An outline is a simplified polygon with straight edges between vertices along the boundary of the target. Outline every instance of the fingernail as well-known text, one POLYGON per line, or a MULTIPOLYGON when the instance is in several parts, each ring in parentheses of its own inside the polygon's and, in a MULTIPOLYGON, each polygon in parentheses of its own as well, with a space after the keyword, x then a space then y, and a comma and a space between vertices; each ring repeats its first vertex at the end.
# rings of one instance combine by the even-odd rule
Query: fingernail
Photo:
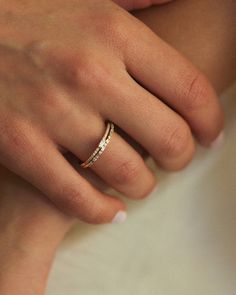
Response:
POLYGON ((210 146, 210 148, 215 149, 216 149, 222 146, 223 145, 225 136, 223 131, 222 131, 215 140, 215 142, 214 140, 210 146))
POLYGON ((112 223, 118 224, 122 223, 126 220, 127 216, 127 213, 124 211, 119 211, 115 216, 112 221, 112 223))

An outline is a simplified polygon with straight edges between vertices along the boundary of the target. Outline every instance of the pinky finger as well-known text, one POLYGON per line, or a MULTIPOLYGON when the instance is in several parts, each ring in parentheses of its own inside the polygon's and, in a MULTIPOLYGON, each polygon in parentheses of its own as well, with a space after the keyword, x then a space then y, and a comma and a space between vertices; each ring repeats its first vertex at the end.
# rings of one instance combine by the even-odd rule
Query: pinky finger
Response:
POLYGON ((94 186, 75 170, 57 149, 54 143, 48 138, 34 128, 18 120, 16 128, 11 128, 11 132, 5 132, 0 149, 0 162, 9 169, 29 182, 36 187, 42 192, 60 209, 65 213, 76 217, 85 222, 93 224, 99 224, 111 222, 123 222, 126 216, 124 203, 120 200, 97 190, 94 186))

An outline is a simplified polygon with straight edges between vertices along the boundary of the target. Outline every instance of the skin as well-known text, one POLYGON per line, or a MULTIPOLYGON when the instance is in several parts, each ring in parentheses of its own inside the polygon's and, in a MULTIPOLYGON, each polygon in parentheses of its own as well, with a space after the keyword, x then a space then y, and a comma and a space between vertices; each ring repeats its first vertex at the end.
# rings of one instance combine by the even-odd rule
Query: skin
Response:
POLYGON ((57 209, 38 191, 33 187, 6 169, 2 167, 0 169, 1 189, 0 208, 0 261, 1 265, 0 272, 0 294, 9 295, 39 295, 44 294, 48 273, 57 247, 67 231, 73 224, 75 220, 63 214, 57 209))
POLYGON ((162 7, 154 7, 140 11, 136 11, 134 15, 144 22, 162 38, 193 62, 210 80, 215 89, 219 94, 234 82, 236 78, 236 22, 235 14, 236 8, 236 2, 232 0, 223 1, 219 0, 181 0, 162 7), (180 11, 182 15, 180 18, 180 11))
POLYGON ((125 9, 129 11, 132 11, 138 9, 142 9, 153 6, 154 5, 164 4, 172 1, 170 0, 113 0, 113 2, 114 2, 125 9))
MULTIPOLYGON (((0 208, 0 227, 1 231, 0 242, 0 261, 1 265, 0 272, 0 293, 7 295, 40 295, 44 294, 47 278, 56 249, 64 235, 73 224, 75 220, 63 214, 52 205, 39 191, 10 172, 2 167, 0 170, 1 191, 0 208), (31 274, 38 274, 35 276, 31 274)), ((158 28, 158 34, 165 36, 170 36, 168 41, 172 43, 175 47, 190 57, 193 62, 201 68, 207 74, 214 85, 222 85, 218 88, 224 89, 235 77, 235 72, 229 61, 232 62, 236 47, 232 46, 231 40, 235 35, 235 27, 229 29, 226 24, 222 24, 220 31, 218 29, 219 37, 221 31, 229 31, 228 36, 220 55, 217 52, 217 46, 218 42, 217 38, 213 39, 213 43, 207 44, 205 50, 209 47, 215 49, 211 51, 213 56, 218 56, 217 62, 225 60, 228 68, 226 68, 227 75, 222 76, 221 68, 223 65, 223 61, 218 65, 213 63, 210 58, 203 63, 199 62, 201 59, 203 47, 198 48, 198 39, 202 36, 206 35, 206 27, 198 25, 208 19, 208 15, 204 14, 198 16, 199 22, 193 22, 191 28, 193 32, 197 29, 198 33, 192 41, 189 37, 190 30, 183 26, 180 27, 180 32, 170 25, 172 18, 181 23, 183 13, 186 13, 190 19, 195 16, 197 2, 200 2, 202 10, 207 4, 210 11, 214 9, 214 15, 219 21, 226 12, 230 19, 231 12, 235 7, 232 1, 231 6, 225 1, 225 5, 220 5, 215 7, 215 2, 210 0, 205 1, 192 1, 185 2, 184 6, 174 4, 171 11, 168 6, 153 10, 144 11, 138 15, 145 22, 150 23, 150 18, 153 27, 158 28), (213 69, 217 69, 213 76, 211 73, 213 69)), ((217 27, 217 21, 213 24, 217 27)))
MULTIPOLYGON (((110 222, 119 211, 125 211, 125 206, 123 202, 99 190, 73 168, 61 153, 61 149, 72 152, 80 161, 85 161, 96 147, 104 132, 106 120, 112 121, 133 140, 142 146, 155 160, 158 165, 168 170, 182 169, 192 159, 194 152, 194 136, 202 144, 208 146, 217 138, 223 127, 223 114, 217 95, 206 77, 189 61, 161 39, 139 20, 111 1, 78 0, 68 1, 4 0, 1 4, 0 31, 0 126, 1 130, 0 147, 0 163, 26 180, 42 192, 63 211, 84 221, 95 224, 110 222)), ((107 184, 131 199, 140 199, 148 195, 155 185, 156 181, 154 175, 146 165, 141 155, 116 131, 109 146, 98 161, 90 168, 107 184)), ((139 7, 134 1, 132 5, 124 8, 139 7)), ((151 2, 140 2, 142 7, 151 2)))

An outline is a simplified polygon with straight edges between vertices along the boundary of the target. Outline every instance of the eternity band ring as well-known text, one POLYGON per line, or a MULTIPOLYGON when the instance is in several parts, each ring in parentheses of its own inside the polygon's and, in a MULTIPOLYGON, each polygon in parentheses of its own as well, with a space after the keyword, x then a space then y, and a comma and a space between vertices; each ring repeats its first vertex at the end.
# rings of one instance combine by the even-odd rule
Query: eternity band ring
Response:
POLYGON ((81 164, 79 165, 84 168, 88 168, 92 166, 99 158, 102 154, 106 148, 110 141, 113 133, 114 131, 114 125, 112 122, 108 122, 107 125, 105 133, 95 150, 87 160, 81 164))

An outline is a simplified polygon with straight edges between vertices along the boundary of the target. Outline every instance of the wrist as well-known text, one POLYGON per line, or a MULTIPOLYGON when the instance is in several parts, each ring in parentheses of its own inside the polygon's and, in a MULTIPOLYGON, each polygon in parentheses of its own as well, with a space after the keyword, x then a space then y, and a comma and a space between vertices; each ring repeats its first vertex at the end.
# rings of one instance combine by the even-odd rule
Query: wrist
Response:
POLYGON ((70 228, 74 221, 73 219, 59 212, 45 197, 41 196, 41 193, 15 176, 1 168, 0 171, 0 228, 1 232, 0 239, 0 294, 8 295, 32 295, 30 294, 39 295, 44 294, 44 290, 49 272, 56 249, 66 233, 70 228))
POLYGON ((8 247, 7 243, 0 246, 0 261, 1 265, 0 274, 0 294, 9 295, 43 295, 46 285, 47 279, 53 259, 53 253, 45 252, 43 253, 47 255, 40 255, 40 252, 37 256, 35 251, 27 251, 19 245, 16 244, 13 246, 8 247))

